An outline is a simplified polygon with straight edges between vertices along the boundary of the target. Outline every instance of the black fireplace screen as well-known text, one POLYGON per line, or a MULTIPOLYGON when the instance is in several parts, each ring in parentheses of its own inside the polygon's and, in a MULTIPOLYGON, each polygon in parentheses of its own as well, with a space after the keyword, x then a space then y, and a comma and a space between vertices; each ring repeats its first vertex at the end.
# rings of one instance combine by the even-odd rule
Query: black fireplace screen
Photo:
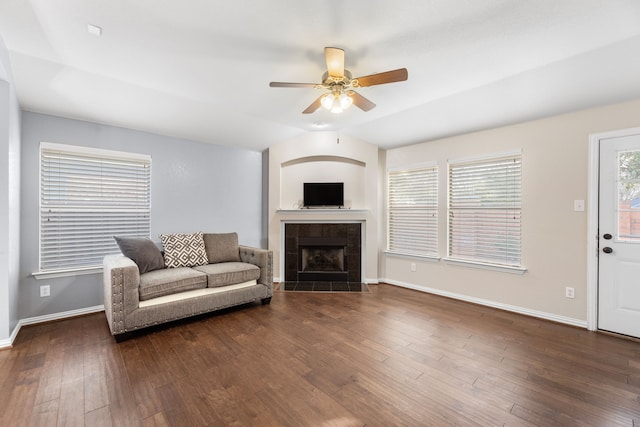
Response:
POLYGON ((308 272, 340 272, 345 271, 345 264, 344 260, 345 256, 345 247, 325 247, 309 246, 307 247, 300 247, 301 255, 301 271, 308 272))
POLYGON ((348 281, 347 239, 339 237, 300 237, 298 243, 298 281, 348 281))

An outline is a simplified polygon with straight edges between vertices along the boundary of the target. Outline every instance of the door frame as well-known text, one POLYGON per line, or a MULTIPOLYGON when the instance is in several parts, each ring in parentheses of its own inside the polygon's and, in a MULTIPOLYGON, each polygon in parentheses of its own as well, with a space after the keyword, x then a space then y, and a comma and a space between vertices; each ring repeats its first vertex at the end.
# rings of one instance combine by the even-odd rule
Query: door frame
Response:
POLYGON ((602 140, 613 138, 622 137, 640 133, 640 127, 624 129, 592 134, 589 135, 588 191, 587 244, 587 329, 593 331, 598 329, 598 266, 599 247, 598 249, 599 203, 600 145, 602 140))

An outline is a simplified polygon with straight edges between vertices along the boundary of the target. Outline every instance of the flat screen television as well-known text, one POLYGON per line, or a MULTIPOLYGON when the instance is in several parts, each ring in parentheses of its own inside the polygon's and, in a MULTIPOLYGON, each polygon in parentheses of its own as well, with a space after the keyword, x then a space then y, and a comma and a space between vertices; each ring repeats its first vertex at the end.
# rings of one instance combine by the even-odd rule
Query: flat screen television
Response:
POLYGON ((342 207, 344 204, 344 183, 340 182, 324 183, 304 183, 303 204, 305 208, 332 207, 342 207))

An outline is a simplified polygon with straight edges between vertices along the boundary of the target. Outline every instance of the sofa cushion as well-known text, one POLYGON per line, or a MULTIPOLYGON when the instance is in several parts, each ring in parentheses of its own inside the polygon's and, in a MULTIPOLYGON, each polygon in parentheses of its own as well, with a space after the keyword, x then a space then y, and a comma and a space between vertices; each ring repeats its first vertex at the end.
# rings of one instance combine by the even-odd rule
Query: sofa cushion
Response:
POLYGON ((162 269, 165 267, 164 257, 158 247, 150 239, 146 238, 119 236, 113 236, 118 245, 123 255, 131 259, 137 264, 140 274, 155 270, 162 269))
POLYGON ((164 234, 160 235, 163 244, 165 263, 168 268, 189 267, 208 264, 208 261, 202 232, 188 234, 164 234))
POLYGON ((199 289, 207 287, 207 275, 203 273, 190 268, 182 267, 159 270, 149 272, 140 276, 139 294, 142 301, 162 296, 189 290, 199 289))
POLYGON ((194 270, 207 274, 207 287, 217 287, 246 282, 252 280, 257 280, 260 276, 260 268, 252 264, 240 262, 223 262, 225 263, 210 264, 203 266, 194 267, 194 270))
POLYGON ((203 238, 207 256, 209 263, 232 262, 240 262, 238 236, 234 231, 233 233, 221 233, 217 234, 211 233, 207 233, 203 234, 203 238))

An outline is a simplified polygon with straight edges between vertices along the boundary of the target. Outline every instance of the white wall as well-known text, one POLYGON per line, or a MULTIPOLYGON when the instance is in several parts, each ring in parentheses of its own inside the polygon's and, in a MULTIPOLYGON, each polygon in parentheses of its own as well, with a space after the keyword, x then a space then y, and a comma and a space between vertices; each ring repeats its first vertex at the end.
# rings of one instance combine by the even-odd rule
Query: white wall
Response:
POLYGON ((7 51, 0 37, 0 348, 10 344, 10 337, 18 322, 19 249, 20 209, 20 111, 14 85, 7 51))
POLYGON ((356 221, 365 223, 363 271, 363 280, 370 282, 377 282, 378 274, 379 201, 378 192, 378 183, 379 151, 377 146, 343 135, 338 143, 335 132, 314 132, 271 146, 269 150, 269 203, 268 207, 269 247, 274 253, 274 281, 284 280, 281 276, 282 227, 283 221, 324 221, 343 222, 356 221), (345 205, 349 208, 333 212, 297 209, 302 199, 304 182, 345 182, 345 205))
POLYGON ((260 246, 263 237, 262 224, 262 153, 195 142, 105 125, 28 112, 23 112, 22 153, 22 227, 20 265, 20 295, 19 314, 22 319, 98 306, 103 303, 103 290, 101 274, 74 276, 56 279, 35 280, 31 275, 38 267, 39 146, 42 141, 84 146, 152 155, 151 239, 159 243, 159 233, 200 231, 211 232, 237 231, 242 244, 260 246), (39 285, 51 284, 51 297, 39 298, 39 285))
POLYGON ((439 168, 440 221, 439 226, 440 256, 446 256, 446 182, 447 159, 489 154, 521 149, 523 161, 522 263, 529 270, 522 276, 502 272, 490 271, 424 260, 386 255, 382 257, 380 275, 388 282, 484 302, 579 325, 586 325, 587 313, 587 213, 573 211, 573 201, 579 199, 586 201, 588 196, 588 136, 593 133, 640 126, 640 99, 631 102, 577 112, 526 123, 388 150, 386 154, 386 167, 392 168, 428 161, 437 161, 439 168), (564 298, 566 286, 575 287, 575 299, 564 298), (417 272, 410 272, 410 263, 417 263, 417 272))

